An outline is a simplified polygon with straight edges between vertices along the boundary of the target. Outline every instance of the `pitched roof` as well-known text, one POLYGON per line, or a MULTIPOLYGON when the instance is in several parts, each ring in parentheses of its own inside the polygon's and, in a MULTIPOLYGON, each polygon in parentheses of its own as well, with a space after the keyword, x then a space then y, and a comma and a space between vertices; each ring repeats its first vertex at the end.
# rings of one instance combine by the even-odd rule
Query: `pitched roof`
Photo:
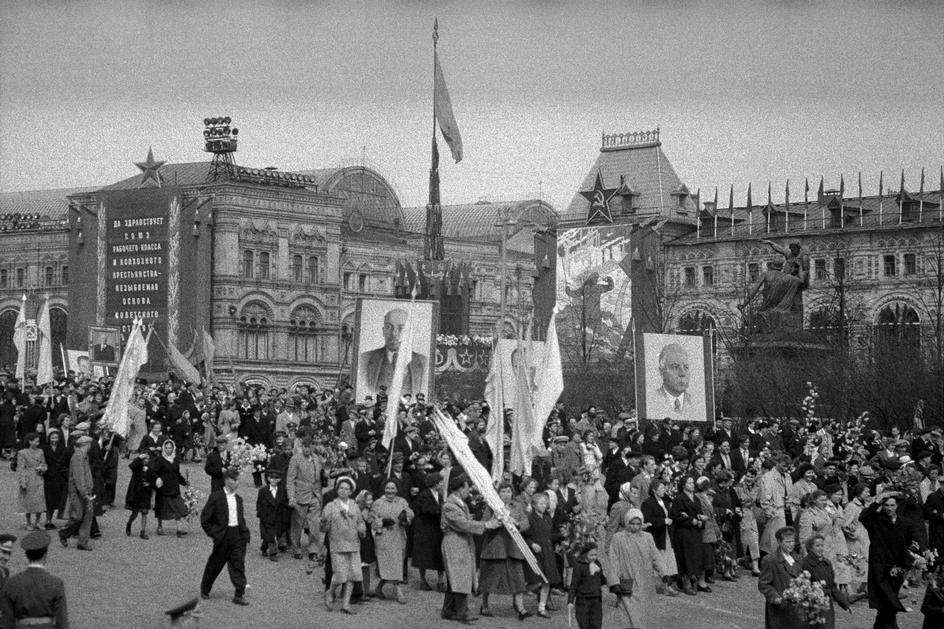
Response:
POLYGON ((0 219, 9 214, 32 215, 38 214, 41 218, 56 219, 62 219, 66 217, 69 195, 78 194, 94 191, 96 187, 76 187, 55 189, 0 193, 0 219))
MULTIPOLYGON (((550 229, 556 227, 558 219, 558 213, 552 206, 540 200, 522 200, 506 202, 480 202, 471 204, 449 205, 442 206, 442 235, 447 238, 498 241, 502 238, 502 221, 508 221, 514 225, 512 233, 529 226, 536 226, 540 229, 550 229)), ((426 206, 402 208, 405 216, 404 229, 409 232, 425 233, 426 215, 426 206)))
MULTIPOLYGON (((615 188, 622 184, 639 195, 633 197, 634 213, 673 216, 673 212, 678 206, 678 200, 672 193, 687 190, 664 153, 656 131, 640 134, 626 134, 618 136, 604 136, 604 144, 592 167, 579 187, 566 211, 560 217, 561 226, 573 227, 583 226, 586 222, 589 200, 579 193, 592 190, 598 171, 602 176, 606 188, 615 188)), ((694 218, 695 206, 691 198, 686 198, 682 206, 694 218)), ((615 220, 619 211, 613 211, 615 220)))
MULTIPOLYGON (((187 186, 205 185, 210 171, 210 162, 192 162, 190 163, 167 163, 160 168, 160 174, 163 181, 166 185, 187 186)), ((136 189, 141 181, 141 173, 137 174, 101 188, 101 190, 121 190, 136 189)))

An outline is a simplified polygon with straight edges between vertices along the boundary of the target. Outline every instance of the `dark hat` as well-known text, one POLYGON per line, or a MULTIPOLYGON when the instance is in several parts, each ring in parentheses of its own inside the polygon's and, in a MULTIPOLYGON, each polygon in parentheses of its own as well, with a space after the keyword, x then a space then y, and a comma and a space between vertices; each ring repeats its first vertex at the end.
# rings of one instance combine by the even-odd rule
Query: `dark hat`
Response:
POLYGON ((224 477, 236 480, 238 480, 240 474, 239 469, 234 467, 229 467, 231 468, 227 468, 223 474, 224 477))
POLYGON ((280 478, 284 475, 282 470, 277 468, 275 468, 266 470, 266 475, 269 477, 276 477, 280 478))
POLYGON ((39 550, 47 548, 51 542, 50 535, 43 530, 38 531, 34 531, 25 536, 20 543, 21 547, 26 551, 39 550))
POLYGON ((402 462, 404 460, 404 456, 402 452, 394 452, 392 456, 393 458, 393 462, 398 462, 398 461, 402 462))
POLYGON ((928 458, 933 456, 932 452, 931 452, 927 450, 923 450, 920 452, 915 456, 915 460, 919 460, 919 461, 925 458, 928 458))
POLYGON ((567 443, 570 441, 569 437, 565 436, 557 436, 552 439, 553 443, 567 443))
POLYGON ((277 430, 274 434, 275 437, 287 437, 287 433, 285 431, 281 430, 277 430))
POLYGON ((165 612, 166 615, 170 616, 171 621, 173 621, 188 613, 194 611, 198 603, 199 599, 195 596, 193 599, 174 608, 165 612))
POLYGON ((678 445, 672 447, 671 452, 672 455, 675 460, 689 459, 689 452, 684 446, 678 445))
POLYGON ((639 458, 643 456, 643 453, 638 451, 631 451, 626 454, 627 458, 639 458))

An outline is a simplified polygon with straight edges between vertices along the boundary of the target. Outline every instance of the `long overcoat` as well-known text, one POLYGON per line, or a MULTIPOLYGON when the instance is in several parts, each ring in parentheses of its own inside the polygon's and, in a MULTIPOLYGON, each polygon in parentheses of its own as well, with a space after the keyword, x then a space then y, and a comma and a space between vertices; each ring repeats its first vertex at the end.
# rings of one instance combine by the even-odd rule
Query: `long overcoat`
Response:
POLYGON ((780 550, 778 550, 763 557, 761 565, 761 572, 758 582, 758 589, 765 598, 765 629, 804 629, 808 627, 793 607, 783 603, 775 604, 775 602, 788 587, 791 580, 802 572, 800 561, 796 558, 791 566, 780 550))
POLYGON ((473 536, 483 534, 485 530, 485 522, 473 520, 465 502, 457 494, 450 494, 443 503, 441 525, 443 533, 442 549, 444 562, 451 590, 460 594, 471 594, 477 585, 477 574, 473 536))

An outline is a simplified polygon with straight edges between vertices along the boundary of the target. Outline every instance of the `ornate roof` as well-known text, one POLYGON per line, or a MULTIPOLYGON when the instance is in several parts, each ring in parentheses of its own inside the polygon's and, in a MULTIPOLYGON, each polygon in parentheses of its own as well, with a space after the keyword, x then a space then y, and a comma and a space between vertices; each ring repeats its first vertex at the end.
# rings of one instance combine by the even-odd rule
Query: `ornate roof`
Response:
POLYGON ((68 206, 68 196, 97 190, 93 187, 79 187, 75 188, 67 188, 0 193, 0 220, 13 220, 12 215, 28 216, 39 215, 40 220, 46 219, 59 220, 66 218, 68 206))
MULTIPOLYGON (((490 241, 500 241, 502 237, 502 222, 509 223, 512 227, 509 236, 526 227, 535 227, 541 230, 555 229, 558 221, 558 213, 553 207, 541 200, 522 200, 506 202, 481 202, 473 204, 449 205, 442 206, 442 232, 444 237, 464 240, 475 239, 490 241)), ((403 209, 406 219, 404 230, 411 232, 425 233, 426 215, 426 206, 403 209)))
POLYGON ((322 192, 341 197, 345 200, 343 207, 343 229, 358 233, 365 227, 372 230, 404 230, 405 219, 402 206, 394 187, 380 174, 371 168, 360 165, 353 165, 335 168, 295 171, 296 173, 310 177, 322 192))
POLYGON ((620 188, 613 200, 611 209, 614 222, 620 222, 620 200, 628 195, 632 195, 632 208, 635 215, 649 216, 656 215, 668 218, 688 218, 694 221, 695 204, 662 149, 658 130, 649 132, 604 135, 599 155, 579 187, 566 211, 560 217, 561 227, 580 227, 586 225, 589 202, 587 196, 580 193, 593 190, 599 172, 606 188, 620 188))

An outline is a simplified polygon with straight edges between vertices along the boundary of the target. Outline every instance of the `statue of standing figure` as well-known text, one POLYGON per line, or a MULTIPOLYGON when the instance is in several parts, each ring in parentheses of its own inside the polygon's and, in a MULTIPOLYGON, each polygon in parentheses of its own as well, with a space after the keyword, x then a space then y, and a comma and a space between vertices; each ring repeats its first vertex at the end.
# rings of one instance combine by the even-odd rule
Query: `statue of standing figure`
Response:
POLYGON ((783 260, 771 261, 768 265, 768 269, 758 280, 743 303, 739 304, 738 308, 743 311, 754 299, 759 291, 763 299, 757 313, 760 331, 772 331, 779 328, 789 328, 798 329, 802 327, 803 306, 802 293, 809 285, 809 256, 802 249, 798 241, 792 241, 787 249, 767 240, 761 240, 783 256, 783 260))

